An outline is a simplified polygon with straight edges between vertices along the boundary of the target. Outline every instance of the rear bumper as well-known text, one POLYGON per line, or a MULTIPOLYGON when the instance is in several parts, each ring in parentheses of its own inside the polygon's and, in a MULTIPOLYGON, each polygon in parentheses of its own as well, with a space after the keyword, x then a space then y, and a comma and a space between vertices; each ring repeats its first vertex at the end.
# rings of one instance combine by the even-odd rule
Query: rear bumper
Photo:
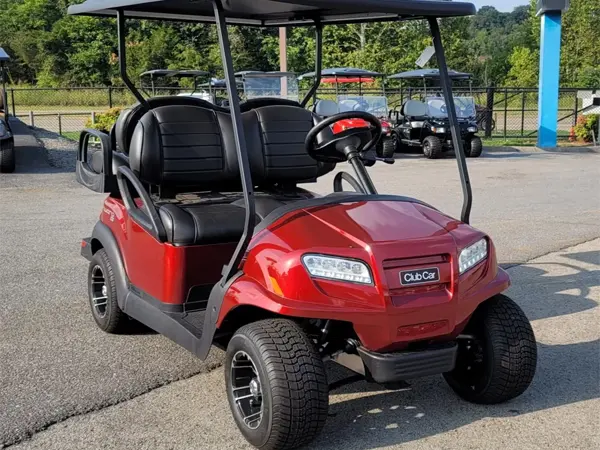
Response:
POLYGON ((445 373, 453 370, 456 364, 457 346, 456 342, 448 342, 425 350, 388 353, 378 353, 370 351, 362 347, 358 347, 358 352, 366 369, 367 375, 376 382, 382 384, 393 383, 410 379, 445 373))

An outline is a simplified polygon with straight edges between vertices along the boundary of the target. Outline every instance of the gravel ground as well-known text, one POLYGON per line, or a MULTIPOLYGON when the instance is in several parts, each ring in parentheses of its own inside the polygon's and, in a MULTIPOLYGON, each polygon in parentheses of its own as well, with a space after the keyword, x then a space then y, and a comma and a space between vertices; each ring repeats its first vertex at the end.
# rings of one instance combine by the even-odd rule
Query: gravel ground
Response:
POLYGON ((30 129, 38 141, 46 149, 50 166, 64 169, 75 170, 76 156, 78 148, 78 142, 63 137, 56 133, 40 128, 35 127, 30 129))

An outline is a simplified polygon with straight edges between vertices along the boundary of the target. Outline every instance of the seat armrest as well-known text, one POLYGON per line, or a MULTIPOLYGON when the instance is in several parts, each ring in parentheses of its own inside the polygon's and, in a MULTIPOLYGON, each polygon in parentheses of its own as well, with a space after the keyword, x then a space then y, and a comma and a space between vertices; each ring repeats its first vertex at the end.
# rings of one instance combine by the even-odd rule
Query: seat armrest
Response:
POLYGON ((165 228, 155 207, 149 195, 140 181, 130 168, 122 165, 118 170, 117 175, 117 183, 126 209, 131 219, 148 232, 156 239, 160 242, 166 242, 167 238, 165 228), (142 202, 142 206, 138 207, 131 194, 128 183, 128 181, 135 190, 142 202))

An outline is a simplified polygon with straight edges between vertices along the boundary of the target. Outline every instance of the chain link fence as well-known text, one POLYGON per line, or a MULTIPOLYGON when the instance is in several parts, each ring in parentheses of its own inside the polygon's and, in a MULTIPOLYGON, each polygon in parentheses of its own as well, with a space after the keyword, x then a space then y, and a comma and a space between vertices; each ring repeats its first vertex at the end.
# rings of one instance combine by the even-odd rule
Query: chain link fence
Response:
MULTIPOLYGON (((114 88, 8 88, 7 95, 12 114, 27 124, 76 139, 80 130, 94 121, 96 115, 112 108, 130 106, 136 102, 134 96, 125 88, 114 88)), ((535 139, 537 134, 538 120, 538 89, 520 88, 459 88, 454 90, 455 95, 474 97, 477 108, 477 118, 482 134, 491 139, 510 139, 514 138, 535 139)), ((337 95, 360 95, 383 96, 387 98, 390 116, 394 118, 394 112, 399 112, 404 102, 410 99, 422 100, 428 96, 441 96, 440 89, 406 88, 399 89, 367 88, 348 85, 334 89, 329 87, 320 89, 317 94, 318 98, 326 98, 335 99, 337 95)), ((558 131, 559 139, 568 139, 571 130, 585 106, 578 93, 589 91, 570 88, 560 89, 558 131)), ((175 95, 191 92, 187 88, 156 88, 154 92, 144 92, 148 95, 175 95)), ((226 98, 225 91, 215 91, 217 97, 226 98)))

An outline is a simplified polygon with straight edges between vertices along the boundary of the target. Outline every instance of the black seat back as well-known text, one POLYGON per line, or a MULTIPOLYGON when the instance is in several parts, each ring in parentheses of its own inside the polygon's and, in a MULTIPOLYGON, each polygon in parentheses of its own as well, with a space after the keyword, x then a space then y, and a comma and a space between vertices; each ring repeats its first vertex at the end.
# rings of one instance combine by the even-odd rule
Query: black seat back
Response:
MULTIPOLYGON (((140 119, 132 138, 129 153, 130 167, 142 182, 161 187, 161 195, 166 196, 170 193, 204 191, 240 192, 241 186, 238 161, 231 118, 228 113, 197 106, 180 106, 170 105, 152 109, 140 119)), ((315 116, 303 108, 291 106, 266 106, 242 114, 248 156, 254 186, 293 185, 302 182, 312 181, 334 169, 335 165, 317 162, 306 153, 304 140, 314 125, 315 116)))
POLYGON ((319 163, 307 154, 305 147, 305 140, 308 133, 315 125, 315 116, 309 111, 303 108, 295 106, 267 106, 257 108, 243 114, 247 144, 249 154, 256 154, 261 156, 264 170, 262 180, 264 184, 293 184, 301 182, 313 181, 334 169, 336 165, 319 163))
POLYGON ((122 111, 114 127, 117 150, 127 155, 129 152, 130 143, 137 124, 148 110, 148 107, 151 109, 172 105, 187 106, 197 106, 218 111, 227 112, 226 108, 220 107, 210 103, 205 100, 191 96, 164 96, 147 99, 148 106, 143 105, 139 103, 122 111))
POLYGON ((240 108, 241 112, 246 112, 250 111, 254 109, 261 108, 267 106, 284 106, 301 107, 300 103, 296 101, 282 98, 272 97, 259 97, 246 100, 240 104, 240 108))
POLYGON ((130 148, 130 167, 142 181, 168 190, 175 189, 179 191, 208 190, 239 190, 239 170, 235 151, 225 149, 233 146, 233 136, 230 115, 223 112, 197 106, 179 106, 171 105, 155 108, 145 114, 140 120, 133 135, 130 148))

